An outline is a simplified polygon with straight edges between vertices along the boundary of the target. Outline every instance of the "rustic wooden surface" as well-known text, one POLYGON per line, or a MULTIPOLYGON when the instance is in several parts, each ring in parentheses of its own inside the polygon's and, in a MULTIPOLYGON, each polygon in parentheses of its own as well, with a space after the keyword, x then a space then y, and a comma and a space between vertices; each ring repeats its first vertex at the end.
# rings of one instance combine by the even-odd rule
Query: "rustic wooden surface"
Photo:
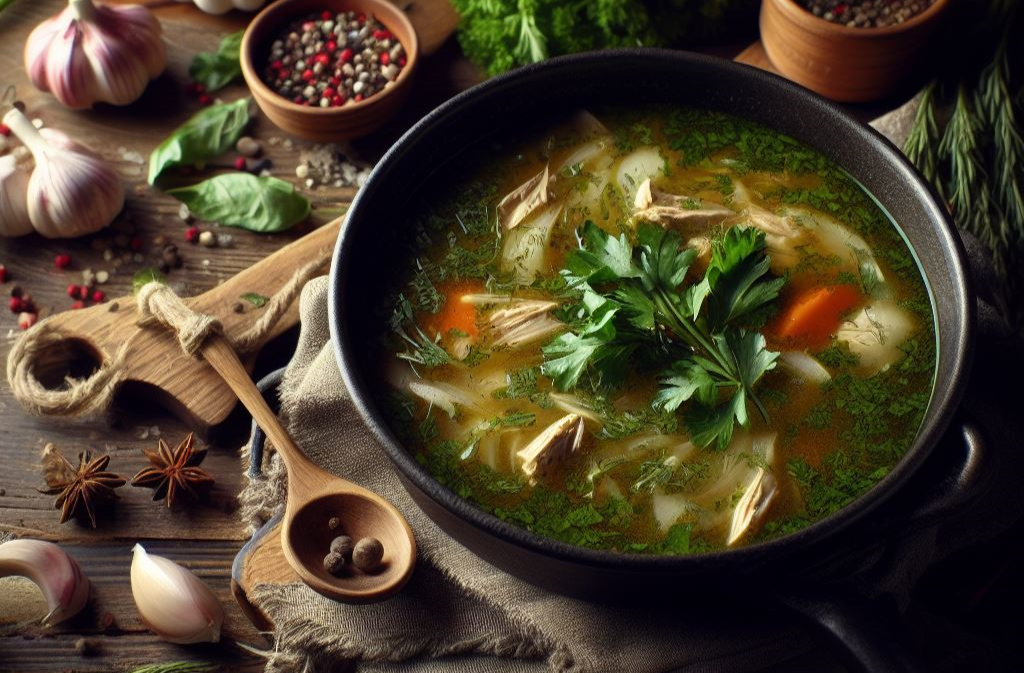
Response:
MULTIPOLYGON (((49 630, 18 623, 33 601, 13 606, 10 589, 21 580, 0 580, 0 671, 115 671, 186 658, 223 663, 226 671, 262 671, 262 661, 229 644, 185 648, 159 642, 140 622, 127 587, 132 544, 141 540, 151 552, 165 555, 192 569, 210 584, 227 609, 226 639, 266 647, 266 642, 233 602, 230 586, 231 563, 248 536, 236 513, 236 497, 245 481, 236 451, 248 434, 248 420, 239 409, 210 435, 211 450, 204 465, 218 480, 207 504, 170 510, 151 500, 150 490, 124 487, 115 512, 94 531, 72 522, 60 526, 51 496, 40 494, 39 452, 50 441, 70 457, 85 448, 110 454, 112 470, 130 478, 145 462, 140 449, 155 446, 154 425, 168 441, 179 441, 186 426, 159 408, 128 393, 119 407, 101 419, 77 420, 32 417, 23 411, 4 382, 0 387, 0 531, 63 542, 78 559, 94 584, 92 607, 76 619, 49 630), (97 652, 85 657, 76 648, 85 636, 97 652)), ((80 281, 82 269, 111 270, 111 280, 103 289, 109 298, 129 293, 134 272, 159 263, 159 250, 152 242, 160 234, 179 246, 186 263, 169 277, 179 294, 191 296, 215 287, 299 236, 301 232, 265 236, 233 229, 234 245, 229 248, 205 248, 184 243, 177 201, 146 185, 144 159, 165 136, 199 108, 184 92, 189 62, 196 52, 214 50, 222 36, 245 25, 244 13, 211 18, 192 6, 172 3, 154 9, 163 24, 169 67, 135 105, 75 112, 62 108, 51 96, 34 91, 24 75, 21 52, 26 36, 39 22, 61 10, 64 0, 18 0, 0 14, 0 89, 12 84, 30 115, 96 149, 124 175, 129 199, 127 211, 142 240, 143 262, 130 262, 115 270, 91 244, 92 238, 56 242, 33 235, 19 239, 0 239, 0 263, 7 267, 11 280, 0 287, 4 307, 0 315, 0 357, 4 362, 18 330, 16 316, 5 309, 10 291, 16 284, 32 295, 44 317, 70 309, 66 286, 80 281), (73 256, 72 269, 55 270, 53 258, 63 252, 73 256)), ((370 140, 355 143, 355 150, 371 161, 414 120, 453 93, 477 81, 477 70, 460 58, 456 45, 444 39, 454 25, 454 15, 443 0, 419 0, 409 9, 426 51, 440 51, 425 59, 408 112, 370 140)), ((293 181, 300 150, 310 145, 287 137, 258 115, 251 133, 263 142, 275 176, 293 181)), ((314 204, 313 223, 325 223, 340 214, 355 194, 353 187, 305 189, 299 186, 314 204)), ((280 343, 260 356, 259 372, 284 364, 289 346, 280 343)), ((243 85, 233 85, 216 94, 231 101, 246 93, 243 85)))

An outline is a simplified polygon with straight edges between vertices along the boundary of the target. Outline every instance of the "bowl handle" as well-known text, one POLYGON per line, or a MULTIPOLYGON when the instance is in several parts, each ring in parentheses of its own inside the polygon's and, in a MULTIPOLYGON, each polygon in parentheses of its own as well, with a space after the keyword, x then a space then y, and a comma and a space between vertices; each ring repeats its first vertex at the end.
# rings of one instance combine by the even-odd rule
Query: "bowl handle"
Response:
POLYGON ((937 460, 929 460, 914 478, 913 483, 928 484, 927 488, 914 495, 897 496, 893 499, 894 511, 902 509, 906 514, 889 517, 878 532, 886 535, 899 534, 909 530, 918 530, 935 525, 973 503, 990 488, 994 474, 994 457, 980 425, 962 409, 933 453, 937 460), (905 497, 907 502, 899 503, 905 497))

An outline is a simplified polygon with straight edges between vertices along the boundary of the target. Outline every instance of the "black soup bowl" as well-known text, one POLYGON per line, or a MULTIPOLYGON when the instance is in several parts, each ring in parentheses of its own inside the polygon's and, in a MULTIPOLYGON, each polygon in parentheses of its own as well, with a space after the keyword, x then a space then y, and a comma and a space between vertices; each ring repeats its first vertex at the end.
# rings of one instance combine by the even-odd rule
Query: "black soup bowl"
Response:
POLYGON ((331 269, 330 322, 336 357, 354 403, 394 465, 402 482, 420 507, 451 536, 490 563, 529 582, 557 592, 587 598, 663 594, 666 587, 694 585, 680 580, 699 579, 702 586, 737 576, 755 577, 783 564, 796 574, 822 548, 897 493, 937 447, 958 404, 968 373, 974 306, 960 240, 936 196, 899 151, 881 136, 810 91, 763 71, 716 58, 659 50, 626 50, 584 54, 554 59, 485 82, 448 101, 416 124, 388 151, 354 201, 340 237, 331 269), (399 270, 397 252, 413 233, 404 229, 417 190, 433 174, 487 140, 516 133, 526 120, 546 120, 598 104, 666 103, 725 112, 757 122, 798 139, 838 163, 863 184, 901 228, 920 264, 931 292, 938 333, 937 372, 934 393, 916 441, 893 470, 876 487, 840 511, 789 536, 734 549, 693 556, 652 556, 585 549, 539 536, 489 515, 438 483, 399 442, 375 396, 375 382, 380 380, 379 326, 383 293, 399 270))

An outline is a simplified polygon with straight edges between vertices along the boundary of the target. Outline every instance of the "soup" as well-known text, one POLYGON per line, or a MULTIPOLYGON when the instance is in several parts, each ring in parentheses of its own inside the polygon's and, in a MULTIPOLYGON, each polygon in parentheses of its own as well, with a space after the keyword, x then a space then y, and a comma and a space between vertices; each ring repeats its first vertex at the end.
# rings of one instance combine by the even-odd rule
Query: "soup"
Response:
POLYGON ((525 139, 476 148, 477 159, 444 171, 419 195, 401 279, 382 307, 384 384, 379 392, 393 428, 432 476, 462 497, 507 522, 570 544, 638 553, 686 554, 743 545, 793 532, 842 508, 882 479, 913 443, 930 398, 935 368, 934 323, 928 293, 913 254, 890 219, 856 182, 828 159, 788 137, 731 115, 655 106, 641 113, 612 109, 583 114, 525 139))

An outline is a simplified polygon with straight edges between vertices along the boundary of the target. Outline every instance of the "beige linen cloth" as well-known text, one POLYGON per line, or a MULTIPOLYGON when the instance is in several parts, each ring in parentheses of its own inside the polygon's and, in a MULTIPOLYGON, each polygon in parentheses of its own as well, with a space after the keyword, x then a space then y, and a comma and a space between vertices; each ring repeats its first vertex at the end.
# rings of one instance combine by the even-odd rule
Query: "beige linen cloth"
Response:
MULTIPOLYGON (((650 673, 665 671, 708 671, 736 673, 751 671, 843 671, 807 634, 807 629, 783 612, 733 594, 724 611, 696 600, 657 610, 608 607, 563 597, 529 585, 483 562, 444 533, 416 507, 397 479, 390 464, 349 401, 329 339, 326 278, 311 280, 301 296, 301 338, 281 387, 282 414, 293 437, 314 461, 385 496, 404 513, 415 533, 419 548, 418 564, 410 584, 396 597, 379 605, 353 606, 332 602, 300 584, 258 587, 250 599, 277 624, 275 652, 267 671, 322 671, 348 668, 366 672, 453 673, 485 672, 650 673)), ((276 454, 266 454, 263 477, 253 480, 241 497, 255 530, 284 503, 284 473, 276 454)), ((900 145, 917 104, 913 101, 882 130, 900 145)))

